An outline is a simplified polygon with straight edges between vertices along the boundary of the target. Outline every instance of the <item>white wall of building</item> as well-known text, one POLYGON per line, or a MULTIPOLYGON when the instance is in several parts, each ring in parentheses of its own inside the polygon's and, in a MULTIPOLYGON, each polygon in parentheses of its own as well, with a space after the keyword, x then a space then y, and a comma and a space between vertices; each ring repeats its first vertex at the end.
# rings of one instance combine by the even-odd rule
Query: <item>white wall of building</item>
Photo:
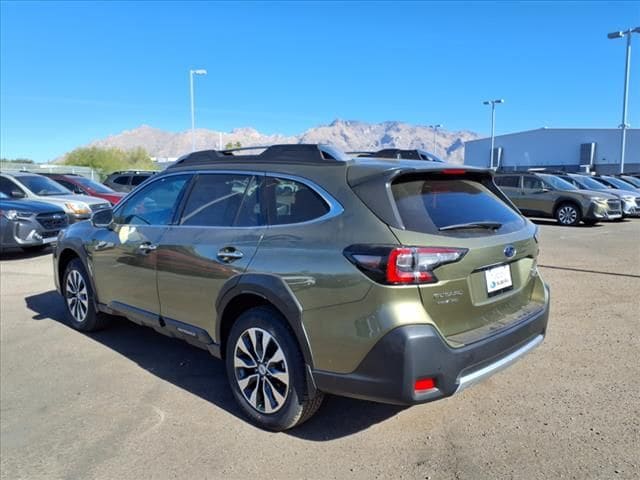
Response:
MULTIPOLYGON (((596 146, 594 163, 597 169, 603 173, 617 172, 620 158, 621 129, 548 129, 541 129, 496 136, 494 140, 494 146, 503 148, 501 165, 504 169, 542 167, 576 166, 580 164, 580 144, 595 142, 596 146)), ((490 138, 485 138, 465 143, 465 165, 488 167, 490 156, 490 138)), ((628 167, 625 171, 640 170, 640 129, 627 129, 625 163, 628 167)))

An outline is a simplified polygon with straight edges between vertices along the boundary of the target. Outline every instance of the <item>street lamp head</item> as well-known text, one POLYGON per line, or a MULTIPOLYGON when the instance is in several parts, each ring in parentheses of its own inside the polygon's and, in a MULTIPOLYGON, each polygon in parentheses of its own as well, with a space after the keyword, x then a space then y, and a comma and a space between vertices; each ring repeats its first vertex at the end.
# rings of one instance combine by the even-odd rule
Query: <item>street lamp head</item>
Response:
POLYGON ((639 33, 640 33, 640 26, 638 27, 634 27, 636 28, 632 29, 632 32, 639 33))
POLYGON ((483 104, 486 105, 490 105, 491 103, 491 101, 483 101, 483 104))
POLYGON ((612 32, 607 34, 607 37, 610 39, 622 38, 623 36, 624 35, 622 31, 618 31, 616 32, 612 32))
POLYGON ((505 100, 503 99, 497 99, 493 101, 495 102, 493 103, 500 104, 505 102, 505 100))
POLYGON ((207 70, 203 69, 197 69, 195 70, 191 70, 192 73, 196 75, 205 75, 207 74, 207 70))

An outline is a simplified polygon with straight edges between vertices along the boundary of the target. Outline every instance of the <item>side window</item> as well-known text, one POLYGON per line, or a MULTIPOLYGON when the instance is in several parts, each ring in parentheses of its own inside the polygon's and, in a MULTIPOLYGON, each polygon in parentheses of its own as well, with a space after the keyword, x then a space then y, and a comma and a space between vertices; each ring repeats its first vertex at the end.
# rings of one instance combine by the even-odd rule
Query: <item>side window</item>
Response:
POLYGON ((136 186, 140 184, 150 177, 147 175, 136 175, 132 177, 131 184, 132 186, 136 186))
POLYGON ((119 224, 144 225, 166 225, 171 222, 176 205, 181 193, 189 179, 190 175, 176 175, 162 178, 148 185, 138 192, 114 212, 115 222, 119 224))
POLYGON ((12 192, 19 191, 24 193, 23 189, 22 189, 12 181, 9 179, 4 177, 0 177, 0 191, 9 197, 12 197, 12 192))
POLYGON ((118 177, 116 177, 113 181, 113 183, 121 185, 128 185, 129 176, 120 176, 118 177))
POLYGON ((503 176, 497 176, 495 179, 496 184, 501 187, 519 188, 519 181, 520 177, 512 175, 505 175, 503 176))
POLYGON ((262 178, 250 175, 234 174, 201 174, 197 178, 186 202, 180 221, 180 225, 193 226, 219 226, 223 227, 238 226, 257 226, 263 224, 259 193, 262 178))
POLYGON ((269 200, 269 216, 271 225, 294 224, 309 221, 320 217, 329 212, 329 207, 319 194, 304 184, 289 179, 269 178, 268 182, 267 193, 269 200))
POLYGON ((525 176, 523 179, 523 189, 539 190, 543 189, 543 182, 539 178, 532 176, 525 176))

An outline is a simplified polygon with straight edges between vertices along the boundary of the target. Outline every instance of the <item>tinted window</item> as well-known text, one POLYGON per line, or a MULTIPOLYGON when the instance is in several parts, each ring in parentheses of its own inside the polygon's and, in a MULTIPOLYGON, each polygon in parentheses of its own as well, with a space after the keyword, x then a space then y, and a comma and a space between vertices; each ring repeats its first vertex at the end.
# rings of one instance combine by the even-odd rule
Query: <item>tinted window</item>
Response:
POLYGON ((113 193, 112 189, 104 185, 97 182, 86 177, 79 176, 74 179, 77 183, 85 187, 89 188, 98 193, 113 193))
POLYGON ((0 177, 0 191, 9 197, 11 197, 11 191, 19 191, 24 193, 23 189, 7 178, 3 177, 0 177))
POLYGON ((136 186, 140 184, 150 177, 150 175, 137 175, 133 176, 131 181, 131 185, 136 186))
POLYGON ((392 184, 392 191, 402 220, 406 228, 412 231, 427 233, 435 233, 444 227, 482 222, 489 222, 502 224, 501 231, 505 232, 522 226, 523 220, 519 215, 489 190, 478 182, 467 180, 443 180, 416 178, 414 175, 400 179, 392 184))
POLYGON ((532 176, 526 176, 524 177, 523 178, 523 188, 525 189, 542 190, 544 186, 542 180, 536 177, 532 176))
POLYGON ((329 207, 319 194, 306 185, 289 179, 269 178, 267 191, 269 200, 270 212, 270 223, 275 225, 299 223, 309 221, 320 217, 329 212, 329 207))
POLYGON ((171 222, 177 201, 189 177, 188 175, 182 175, 178 176, 172 176, 163 178, 144 187, 114 212, 114 216, 116 223, 122 224, 145 225, 166 225, 171 222))
POLYGON ((129 177, 127 176, 119 176, 114 179, 113 182, 114 183, 122 185, 127 185, 129 180, 129 177))
POLYGON ((503 187, 507 187, 518 188, 519 186, 519 181, 520 177, 518 176, 498 176, 496 177, 495 178, 495 183, 500 186, 503 187))
POLYGON ((262 223, 259 198, 259 188, 260 178, 249 175, 227 174, 203 174, 198 177, 190 193, 180 220, 180 225, 199 226, 256 226, 262 223))
POLYGON ((68 195, 72 193, 71 191, 63 187, 63 186, 47 177, 36 175, 25 175, 19 177, 19 181, 24 185, 32 192, 37 195, 43 196, 54 195, 68 195))
POLYGON ((72 183, 65 180, 57 179, 55 181, 57 182, 66 188, 70 190, 75 193, 84 193, 82 189, 78 186, 72 183))
POLYGON ((590 177, 582 175, 578 175, 570 177, 581 187, 587 189, 601 190, 609 187, 602 183, 590 177))

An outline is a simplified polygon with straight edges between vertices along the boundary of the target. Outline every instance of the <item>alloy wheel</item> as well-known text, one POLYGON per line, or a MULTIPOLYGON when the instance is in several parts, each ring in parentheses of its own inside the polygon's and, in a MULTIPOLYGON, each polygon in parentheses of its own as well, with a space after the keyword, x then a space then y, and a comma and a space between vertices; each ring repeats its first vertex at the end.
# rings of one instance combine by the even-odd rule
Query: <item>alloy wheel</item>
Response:
POLYGON ((577 219, 577 212, 574 207, 568 206, 564 206, 559 209, 558 216, 561 224, 570 225, 575 223, 577 219))
POLYGON ((71 270, 67 276, 65 289, 67 305, 70 313, 77 322, 81 323, 86 320, 89 306, 88 290, 84 279, 80 272, 76 270, 71 270))
POLYGON ((271 414, 281 409, 287 398, 289 391, 290 379, 288 365, 282 349, 274 337, 268 332, 260 328, 251 328, 246 330, 239 336, 234 349, 234 363, 235 379, 242 394, 249 404, 260 413, 271 414))

